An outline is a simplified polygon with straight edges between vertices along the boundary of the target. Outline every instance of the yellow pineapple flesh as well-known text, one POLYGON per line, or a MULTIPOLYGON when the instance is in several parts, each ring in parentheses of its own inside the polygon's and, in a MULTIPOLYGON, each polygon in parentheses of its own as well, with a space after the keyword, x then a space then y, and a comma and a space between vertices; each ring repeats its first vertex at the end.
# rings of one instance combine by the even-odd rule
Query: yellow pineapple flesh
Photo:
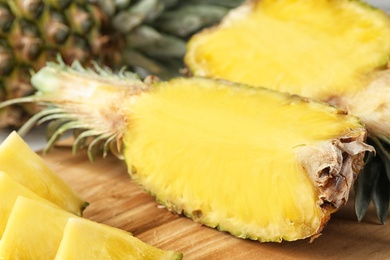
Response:
POLYGON ((38 89, 39 94, 23 101, 45 102, 49 105, 41 121, 55 117, 68 118, 69 122, 60 126, 49 142, 57 139, 57 135, 67 130, 80 128, 84 130, 75 140, 75 148, 85 138, 94 137, 96 141, 90 142, 89 149, 100 143, 106 147, 114 141, 127 163, 132 179, 169 209, 185 215, 205 225, 229 232, 236 236, 263 241, 295 240, 318 235, 321 231, 331 214, 346 202, 353 182, 363 165, 363 158, 366 151, 372 151, 372 147, 365 144, 366 131, 357 118, 326 104, 261 88, 202 78, 181 78, 164 82, 149 80, 143 82, 124 75, 112 75, 102 71, 100 75, 89 71, 66 67, 60 64, 51 64, 33 76, 33 83, 38 89), (86 89, 82 92, 74 90, 81 84, 86 89))
POLYGON ((124 231, 79 217, 55 206, 51 202, 37 200, 19 196, 16 201, 9 217, 7 225, 0 243, 0 259, 27 259, 31 260, 58 259, 98 259, 181 259, 182 254, 171 251, 164 251, 146 244, 131 236, 131 234, 124 231))
POLYGON ((79 196, 67 183, 51 170, 42 158, 30 148, 28 144, 15 132, 13 132, 0 144, 0 171, 6 172, 9 176, 22 185, 26 187, 38 195, 48 200, 62 208, 77 215, 82 215, 82 212, 88 204, 88 203, 79 196))
POLYGON ((32 199, 38 201, 42 201, 45 203, 51 203, 46 200, 17 182, 15 181, 4 172, 0 172, 0 213, 1 211, 0 220, 0 240, 2 236, 8 221, 8 219, 17 197, 21 196, 32 199))
POLYGON ((147 259, 160 260, 166 260, 171 259, 173 260, 182 259, 182 254, 172 251, 165 251, 149 245, 134 237, 128 232, 113 227, 79 218, 70 218, 66 224, 63 237, 54 260, 63 260, 74 259, 77 255, 77 259, 119 259, 123 260, 130 259, 149 260, 147 259))
POLYGON ((360 81, 364 80, 364 74, 387 64, 390 51, 390 20, 383 11, 372 8, 359 1, 345 1, 311 0, 307 1, 285 0, 281 1, 264 0, 260 1, 251 1, 232 11, 219 26, 209 29, 197 34, 190 40, 185 60, 192 73, 196 75, 227 79, 232 81, 245 83, 255 86, 262 86, 318 99, 325 100, 331 98, 335 93, 342 94, 356 91, 365 86, 360 81))
POLYGON ((50 203, 45 203, 19 196, 16 201, 9 217, 8 222, 0 242, 0 258, 3 259, 54 259, 56 253, 61 240, 64 228, 69 218, 75 217, 75 215, 56 207, 53 207, 50 203))

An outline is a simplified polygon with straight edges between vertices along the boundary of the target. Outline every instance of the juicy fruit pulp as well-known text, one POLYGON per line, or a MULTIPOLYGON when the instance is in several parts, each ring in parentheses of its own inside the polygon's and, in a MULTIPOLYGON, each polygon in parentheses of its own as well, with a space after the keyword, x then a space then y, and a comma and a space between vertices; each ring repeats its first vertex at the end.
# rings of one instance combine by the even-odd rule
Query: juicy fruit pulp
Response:
POLYGON ((48 200, 62 208, 77 215, 82 215, 82 212, 88 204, 82 199, 57 175, 50 169, 41 157, 32 150, 16 132, 12 132, 0 145, 0 171, 3 171, 15 180, 38 195, 48 200))
POLYGON ((19 196, 16 201, 9 218, 3 237, 0 242, 0 258, 3 259, 78 259, 106 259, 181 259, 181 254, 171 251, 166 251, 158 249, 146 244, 135 238, 131 237, 130 233, 76 216, 59 208, 55 207, 50 203, 42 201, 38 201, 19 196))
POLYGON ((0 213, 1 211, 0 220, 0 240, 2 236, 8 221, 8 218, 10 214, 15 202, 19 196, 21 196, 32 199, 38 201, 42 201, 45 203, 49 203, 48 201, 38 195, 17 182, 10 177, 6 174, 0 171, 0 213))
POLYGON ((279 1, 263 0, 261 1, 252 1, 231 12, 219 26, 199 33, 190 40, 185 58, 186 63, 192 72, 196 75, 227 79, 236 82, 241 82, 256 86, 263 86, 269 88, 322 100, 327 100, 336 95, 355 92, 365 86, 365 74, 377 68, 383 67, 387 64, 390 51, 390 19, 381 11, 370 7, 359 1, 345 1, 311 0, 307 1, 287 0, 279 1))
POLYGON ((182 259, 182 254, 172 251, 165 251, 146 244, 125 231, 105 225, 79 218, 72 218, 67 221, 62 240, 56 255, 55 260, 60 260, 73 259, 77 255, 78 259, 103 259, 137 259, 141 260, 156 259, 154 260, 182 259))
POLYGON ((55 117, 70 119, 67 123, 58 128, 58 133, 71 129, 81 128, 86 130, 76 138, 75 146, 84 137, 94 136, 97 141, 90 143, 90 147, 100 142, 106 145, 113 140, 124 145, 124 155, 133 179, 169 209, 182 213, 206 225, 227 231, 237 236, 266 241, 294 240, 316 235, 322 229, 330 214, 339 208, 347 200, 350 187, 363 164, 364 152, 373 150, 363 143, 367 133, 357 119, 329 105, 264 89, 200 78, 185 78, 162 82, 149 81, 145 83, 123 75, 117 76, 104 73, 100 76, 89 71, 52 64, 33 76, 33 83, 37 86, 39 94, 23 101, 43 101, 50 105, 42 116, 42 121, 55 117), (82 83, 86 91, 78 92, 73 89, 82 83))
POLYGON ((40 202, 22 197, 18 197, 9 217, 7 225, 0 243, 0 257, 3 259, 54 259, 56 253, 61 240, 64 228, 68 219, 76 216, 61 209, 53 207, 52 205, 40 202))

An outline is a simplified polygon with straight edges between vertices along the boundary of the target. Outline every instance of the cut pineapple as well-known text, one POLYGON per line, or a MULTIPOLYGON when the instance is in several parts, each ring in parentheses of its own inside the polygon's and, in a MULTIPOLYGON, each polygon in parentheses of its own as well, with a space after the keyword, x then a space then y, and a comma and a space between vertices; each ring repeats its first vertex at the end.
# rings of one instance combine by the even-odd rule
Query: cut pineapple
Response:
POLYGON ((2 236, 8 221, 8 218, 16 200, 18 196, 22 196, 28 198, 38 201, 42 201, 45 203, 50 203, 50 202, 36 194, 22 185, 15 181, 4 172, 0 172, 0 213, 1 211, 0 218, 0 240, 2 236))
POLYGON ((18 182, 40 196, 48 200, 62 208, 77 215, 82 215, 82 212, 88 204, 88 203, 83 200, 57 175, 49 168, 41 157, 32 150, 16 132, 12 132, 0 146, 0 171, 4 171, 11 177, 18 182))
MULTIPOLYGON (((247 2, 227 15, 219 26, 199 33, 189 41, 185 62, 193 75, 224 79, 259 86, 308 97, 328 102, 341 108, 360 118, 368 131, 369 143, 375 146, 382 170, 377 178, 365 178, 367 186, 380 187, 374 184, 383 179, 384 190, 390 190, 390 71, 388 67, 390 52, 390 16, 383 11, 370 6, 362 1, 352 0, 339 0, 335 1, 325 0, 255 0, 247 2)), ((357 192, 356 209, 358 220, 362 219, 372 197, 378 200, 374 204, 378 206, 378 216, 383 223, 387 220, 390 196, 381 190, 374 191, 378 196, 373 196, 373 191, 364 192, 358 187, 357 192)), ((368 160, 366 172, 377 171, 377 165, 368 160)))
POLYGON ((194 78, 173 80, 166 83, 159 83, 153 93, 141 96, 130 108, 133 114, 124 141, 126 162, 135 169, 131 177, 156 196, 157 200, 172 209, 206 225, 230 232, 236 236, 264 241, 294 240, 311 236, 320 232, 329 215, 346 202, 350 188, 358 172, 349 168, 353 165, 361 168, 364 147, 361 143, 366 133, 356 118, 348 116, 333 107, 262 89, 257 90, 242 86, 230 86, 218 81, 194 78))
POLYGON ((372 151, 372 147, 365 145, 366 131, 357 118, 329 105, 260 88, 201 78, 181 78, 165 82, 157 82, 150 80, 145 83, 122 75, 114 76, 105 71, 101 72, 104 77, 76 67, 72 69, 59 64, 51 64, 33 76, 33 84, 39 88, 39 94, 22 101, 46 102, 49 106, 42 114, 43 118, 68 118, 69 122, 62 124, 51 140, 68 129, 85 129, 75 140, 75 148, 83 138, 96 137, 90 146, 108 147, 111 142, 116 142, 118 148, 124 147, 123 154, 133 179, 169 209, 182 213, 205 225, 227 231, 239 237, 268 241, 295 240, 317 235, 322 230, 330 215, 346 202, 352 184, 362 166, 365 151, 372 151), (75 88, 83 84, 83 92, 75 88))
POLYGON ((355 92, 365 86, 365 73, 371 72, 375 69, 386 66, 390 50, 390 19, 384 12, 369 6, 360 1, 341 0, 337 1, 321 0, 255 0, 247 2, 227 15, 220 25, 197 34, 189 41, 187 53, 185 57, 186 63, 194 75, 226 79, 236 82, 240 82, 256 86, 261 86, 317 99, 326 100, 338 95, 355 92))
POLYGON ((20 196, 16 201, 10 215, 2 238, 0 241, 0 259, 24 259, 35 260, 54 259, 63 234, 64 229, 68 219, 76 216, 68 212, 53 206, 49 203, 40 202, 20 196))
POLYGON ((116 259, 120 260, 133 259, 144 260, 173 259, 182 259, 182 254, 172 251, 166 251, 156 248, 145 243, 134 237, 128 232, 102 224, 79 218, 72 218, 67 221, 62 240, 57 253, 55 260, 66 260, 75 259, 75 255, 79 259, 116 259))
POLYGON ((19 196, 16 201, 9 218, 3 237, 0 242, 0 259, 26 259, 30 260, 59 259, 83 259, 87 260, 92 259, 181 259, 181 254, 171 251, 165 251, 155 248, 140 241, 124 231, 78 217, 53 205, 52 203, 43 201, 38 201, 19 196))

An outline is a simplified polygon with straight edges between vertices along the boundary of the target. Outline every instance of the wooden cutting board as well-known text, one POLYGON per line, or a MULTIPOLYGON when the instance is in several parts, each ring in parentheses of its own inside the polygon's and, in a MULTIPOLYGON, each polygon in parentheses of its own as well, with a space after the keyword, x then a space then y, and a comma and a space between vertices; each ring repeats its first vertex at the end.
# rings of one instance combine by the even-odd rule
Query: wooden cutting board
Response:
POLYGON ((131 181, 126 169, 124 162, 112 156, 97 159, 93 164, 82 151, 73 156, 69 147, 56 147, 47 154, 42 156, 49 166, 57 173, 86 200, 91 203, 84 213, 84 217, 132 232, 137 237, 145 242, 163 249, 169 249, 179 251, 184 254, 184 259, 349 259, 390 259, 390 222, 386 225, 380 225, 375 216, 375 211, 371 207, 363 222, 358 223, 354 214, 353 201, 349 201, 346 206, 334 215, 320 237, 310 244, 308 239, 294 242, 270 243, 263 243, 241 239, 196 223, 191 220, 168 211, 157 204, 154 199, 131 181))

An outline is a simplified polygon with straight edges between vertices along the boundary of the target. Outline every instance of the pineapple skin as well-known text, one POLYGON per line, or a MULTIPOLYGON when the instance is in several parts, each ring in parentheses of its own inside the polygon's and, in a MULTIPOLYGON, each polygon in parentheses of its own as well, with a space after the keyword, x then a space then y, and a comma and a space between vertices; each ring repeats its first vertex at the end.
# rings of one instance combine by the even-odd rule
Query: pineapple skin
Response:
MULTIPOLYGON (((114 148, 125 159, 132 178, 170 210, 183 214, 203 224, 229 232, 235 236, 262 241, 294 240, 317 236, 333 212, 346 202, 353 182, 362 166, 365 152, 374 150, 364 143, 366 131, 357 118, 326 104, 261 88, 255 88, 230 82, 199 78, 183 78, 162 82, 151 79, 144 82, 124 75, 108 75, 104 72, 97 73, 92 71, 52 64, 33 76, 33 82, 40 94, 28 99, 34 102, 45 102, 51 105, 42 116, 71 118, 71 121, 59 127, 57 133, 80 127, 85 130, 77 136, 73 147, 78 148, 83 139, 96 138, 89 145, 90 153, 97 147, 114 148), (85 85, 86 91, 81 93, 73 91, 74 85, 85 85), (59 115, 57 106, 63 111, 59 115)), ((57 138, 55 133, 49 142, 50 146, 57 138)))
MULTIPOLYGON (((0 74, 0 101, 8 100, 32 94, 34 90, 30 83, 31 72, 39 70, 46 62, 55 60, 59 54, 68 65, 76 60, 85 65, 91 66, 92 61, 116 70, 125 66, 137 71, 144 76, 152 73, 161 77, 171 77, 179 74, 179 70, 183 67, 181 60, 186 50, 186 42, 189 36, 205 27, 215 24, 232 8, 237 6, 244 0, 233 0, 226 3, 217 3, 213 1, 185 0, 162 1, 152 0, 124 1, 62 0, 41 0, 33 1, 11 0, 0 0, 0 74)), ((32 115, 40 111, 39 105, 15 105, 0 111, 0 128, 9 127, 18 128, 32 115)))

